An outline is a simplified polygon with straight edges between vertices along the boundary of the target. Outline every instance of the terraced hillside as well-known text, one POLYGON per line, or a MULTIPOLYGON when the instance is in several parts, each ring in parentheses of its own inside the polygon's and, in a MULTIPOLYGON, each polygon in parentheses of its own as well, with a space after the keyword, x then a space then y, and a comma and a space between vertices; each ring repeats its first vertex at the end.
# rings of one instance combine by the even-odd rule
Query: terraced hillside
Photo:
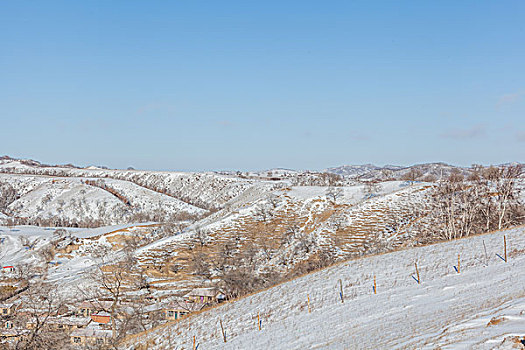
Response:
POLYGON ((174 284, 184 289, 208 283, 214 280, 214 269, 210 268, 209 275, 204 276, 195 269, 195 256, 201 256, 208 261, 220 261, 222 256, 227 253, 233 256, 250 252, 258 273, 269 272, 290 273, 304 263, 318 259, 319 255, 329 253, 329 259, 333 260, 361 255, 367 252, 391 250, 401 245, 410 244, 412 236, 411 226, 418 218, 416 209, 424 204, 428 185, 405 186, 401 181, 385 185, 384 193, 368 199, 363 198, 361 186, 343 188, 344 196, 339 203, 332 203, 325 195, 326 188, 287 188, 264 194, 229 211, 218 213, 199 222, 182 233, 153 243, 140 249, 137 254, 139 262, 149 271, 149 275, 156 280, 153 284, 159 289, 172 288, 174 284))

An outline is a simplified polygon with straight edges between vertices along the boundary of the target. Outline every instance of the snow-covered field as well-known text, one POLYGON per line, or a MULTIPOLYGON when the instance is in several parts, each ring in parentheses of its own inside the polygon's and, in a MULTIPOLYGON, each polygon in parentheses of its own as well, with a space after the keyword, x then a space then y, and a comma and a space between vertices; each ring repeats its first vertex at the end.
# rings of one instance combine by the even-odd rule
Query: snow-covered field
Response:
POLYGON ((349 261, 277 286, 234 302, 229 303, 131 338, 125 347, 131 350, 147 343, 148 349, 191 348, 194 335, 200 349, 435 349, 510 349, 511 336, 525 337, 525 227, 513 229, 429 246, 415 248, 349 261), (506 235, 508 262, 503 262, 503 239, 506 235), (228 343, 223 342, 219 321, 222 320, 228 343), (339 280, 343 281, 344 303, 340 300, 339 280), (259 312, 262 323, 262 331, 257 330, 257 316, 259 312), (417 283, 415 267, 417 261, 421 284, 417 283), (460 254, 460 273, 455 272, 460 254), (377 294, 372 290, 376 276, 377 294), (308 296, 310 300, 310 313, 307 303, 308 296))
POLYGON ((47 281, 59 281, 64 289, 67 283, 80 283, 84 278, 83 273, 87 271, 98 262, 93 254, 103 248, 107 248, 111 255, 107 258, 118 258, 119 251, 112 252, 112 243, 107 239, 110 234, 128 234, 141 229, 150 230, 154 223, 142 223, 138 224, 115 225, 97 228, 67 228, 59 231, 67 230, 67 233, 59 233, 56 228, 29 226, 18 226, 10 227, 0 226, 0 266, 14 266, 18 271, 22 265, 30 265, 34 267, 43 267, 47 263, 40 252, 51 246, 63 249, 72 244, 76 248, 69 253, 58 253, 50 263, 47 273, 47 281))

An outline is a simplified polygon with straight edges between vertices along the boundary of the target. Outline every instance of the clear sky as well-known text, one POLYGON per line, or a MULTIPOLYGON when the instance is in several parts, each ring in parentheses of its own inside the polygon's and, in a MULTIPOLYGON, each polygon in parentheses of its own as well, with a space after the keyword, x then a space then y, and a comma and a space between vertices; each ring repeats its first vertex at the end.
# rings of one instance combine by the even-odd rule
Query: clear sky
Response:
POLYGON ((0 155, 32 158, 45 162, 177 170, 265 169, 270 168, 321 169, 332 166, 366 163, 407 165, 422 162, 441 161, 462 165, 525 161, 525 1, 136 1, 0 1, 0 155))

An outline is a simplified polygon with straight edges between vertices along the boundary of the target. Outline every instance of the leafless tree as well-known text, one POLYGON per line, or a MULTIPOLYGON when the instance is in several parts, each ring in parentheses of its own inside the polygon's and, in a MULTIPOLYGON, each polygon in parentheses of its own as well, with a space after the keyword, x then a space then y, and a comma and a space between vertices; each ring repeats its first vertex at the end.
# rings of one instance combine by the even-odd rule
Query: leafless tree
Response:
POLYGON ((394 177, 394 172, 392 170, 388 169, 382 169, 381 172, 381 178, 386 181, 391 180, 392 180, 396 177, 394 177))
POLYGON ((495 188, 495 199, 497 204, 498 218, 498 229, 501 230, 505 225, 505 219, 512 201, 519 200, 519 191, 516 186, 517 184, 517 180, 523 172, 523 165, 517 165, 499 168, 497 172, 493 172, 495 176, 491 176, 490 180, 495 188))
POLYGON ((102 254, 97 260, 96 268, 88 274, 88 278, 91 283, 98 287, 86 295, 87 298, 95 300, 111 300, 110 307, 103 309, 110 314, 111 318, 112 342, 116 343, 118 339, 126 334, 126 328, 121 325, 117 325, 117 320, 121 320, 122 308, 122 301, 125 295, 126 289, 136 290, 138 289, 147 288, 147 281, 145 278, 144 272, 139 266, 132 252, 128 252, 124 250, 125 256, 117 261, 110 261, 108 252, 102 254))
POLYGON ((402 176, 402 180, 407 181, 408 181, 412 184, 419 179, 423 175, 421 171, 419 169, 412 167, 407 173, 402 176))
POLYGON ((271 203, 267 202, 263 202, 261 203, 260 204, 256 206, 254 215, 256 219, 257 220, 261 222, 266 223, 272 219, 274 215, 274 208, 271 203))
POLYGON ((194 274, 198 276, 202 277, 206 279, 210 279, 211 277, 209 258, 205 253, 201 252, 197 252, 192 255, 190 259, 190 267, 194 274))
POLYGON ((57 286, 40 282, 36 282, 29 287, 23 295, 23 302, 22 307, 17 313, 15 317, 15 323, 26 326, 29 322, 32 326, 27 329, 27 333, 14 344, 14 349, 26 349, 31 350, 57 348, 65 347, 68 342, 67 334, 60 332, 53 332, 48 329, 48 325, 51 318, 58 315, 63 308, 72 301, 68 299, 58 292, 57 286))
POLYGON ((300 226, 292 223, 288 226, 284 232, 281 237, 281 245, 285 245, 289 244, 300 234, 300 230, 301 230, 300 226))
POLYGON ((8 206, 19 198, 20 198, 20 196, 17 191, 12 185, 7 182, 0 182, 0 212, 8 213, 8 206))
POLYGON ((268 201, 271 206, 273 209, 274 210, 279 206, 280 202, 279 196, 276 196, 278 195, 272 193, 269 198, 268 201))
POLYGON ((382 187, 380 183, 376 181, 368 181, 364 183, 364 186, 362 190, 365 197, 366 198, 370 198, 377 194, 377 193, 381 191, 382 187))
POLYGON ((338 200, 344 196, 344 193, 343 188, 330 186, 331 187, 328 187, 325 194, 327 198, 331 204, 336 205, 338 200))
POLYGON ((460 172, 452 172, 447 179, 441 181, 434 187, 432 207, 426 220, 434 220, 430 226, 435 228, 435 232, 439 232, 438 236, 447 239, 453 239, 487 231, 505 228, 525 222, 523 215, 525 208, 521 200, 518 179, 522 172, 521 166, 495 167, 484 168, 476 165, 466 181, 460 172))
POLYGON ((209 234, 205 230, 200 227, 196 227, 194 231, 194 233, 193 238, 197 245, 201 246, 199 247, 203 247, 210 241, 210 237, 209 234))

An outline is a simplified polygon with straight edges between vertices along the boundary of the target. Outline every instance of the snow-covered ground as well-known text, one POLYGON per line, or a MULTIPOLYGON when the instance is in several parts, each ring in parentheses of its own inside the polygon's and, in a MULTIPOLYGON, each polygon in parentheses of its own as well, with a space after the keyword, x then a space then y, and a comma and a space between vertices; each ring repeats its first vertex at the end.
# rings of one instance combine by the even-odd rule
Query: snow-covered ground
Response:
POLYGON ((117 258, 119 253, 111 251, 112 245, 107 236, 113 234, 127 234, 142 229, 150 230, 154 223, 139 223, 135 224, 117 225, 96 228, 67 228, 63 229, 51 228, 31 226, 18 226, 10 227, 0 226, 0 267, 13 266, 17 269, 16 273, 22 265, 30 265, 34 267, 44 266, 45 262, 42 251, 48 247, 57 245, 55 249, 64 248, 71 244, 78 248, 68 253, 57 253, 50 265, 47 274, 46 281, 60 281, 63 288, 68 283, 80 283, 84 277, 83 273, 88 270, 98 262, 94 253, 104 248, 108 249, 109 254, 108 259, 117 258), (64 230, 68 233, 58 233, 64 230))
MULTIPOLYGON (((120 199, 104 189, 86 184, 85 181, 93 179, 78 177, 70 177, 62 178, 37 175, 0 174, 0 181, 9 184, 19 192, 19 197, 8 206, 8 212, 14 217, 37 219, 48 219, 55 218, 73 222, 97 221, 103 224, 111 224, 127 222, 136 214, 151 215, 162 210, 166 216, 174 214, 202 215, 207 211, 192 205, 171 196, 153 191, 128 181, 109 179, 103 179, 105 184, 127 199, 130 203, 125 203, 120 199)), ((3 215, 0 219, 6 220, 7 216, 3 215)))
MULTIPOLYGON (((357 185, 353 186, 336 187, 334 191, 341 190, 341 196, 337 198, 337 202, 348 204, 355 204, 361 202, 365 199, 365 185, 357 185)), ((326 197, 329 188, 325 186, 295 186, 287 193, 292 197, 303 200, 315 198, 322 198, 326 197)), ((388 181, 379 184, 377 189, 373 195, 378 196, 386 195, 406 188, 410 185, 404 181, 388 181)))
MULTIPOLYGON (((0 172, 12 176, 16 174, 21 175, 39 175, 57 179, 75 178, 103 179, 107 181, 112 179, 130 183, 148 189, 152 189, 159 194, 172 196, 194 206, 204 209, 220 206, 241 194, 248 189, 254 186, 260 186, 271 188, 279 185, 275 182, 248 180, 233 176, 222 175, 215 173, 200 173, 164 171, 112 170, 93 167, 83 168, 58 167, 38 165, 28 165, 24 161, 13 159, 0 159, 0 172)), ((30 160, 31 164, 38 163, 30 160)))
POLYGON ((513 344, 508 337, 525 335, 525 228, 520 228, 353 260, 291 281, 250 296, 186 318, 171 324, 131 338, 125 347, 132 349, 148 341, 148 349, 191 348, 194 335, 200 349, 421 349, 507 349, 513 344), (503 261, 503 239, 506 235, 508 262, 503 261), (219 321, 222 320, 228 343, 223 342, 219 321), (340 300, 339 280, 343 281, 344 303, 340 300), (262 331, 257 330, 257 316, 260 312, 262 331), (417 283, 415 267, 417 261, 421 284, 417 283), (460 254, 460 273, 455 272, 460 254), (376 276, 377 294, 372 290, 376 276), (310 300, 310 313, 307 303, 308 296, 310 300))

